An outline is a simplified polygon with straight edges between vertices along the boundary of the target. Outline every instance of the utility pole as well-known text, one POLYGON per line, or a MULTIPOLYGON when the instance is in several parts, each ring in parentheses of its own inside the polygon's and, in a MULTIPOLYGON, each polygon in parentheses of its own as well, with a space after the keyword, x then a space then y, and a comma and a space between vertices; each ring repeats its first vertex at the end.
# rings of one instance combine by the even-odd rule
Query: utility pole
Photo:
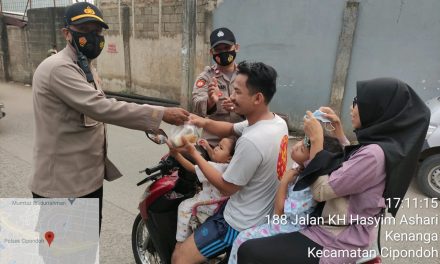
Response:
POLYGON ((196 35, 197 33, 196 28, 197 0, 184 0, 183 5, 183 15, 182 19, 183 24, 182 39, 182 79, 181 90, 180 103, 182 107, 191 111, 190 95, 191 95, 194 82, 194 70, 195 66, 196 46, 196 35))
POLYGON ((354 37, 357 23, 358 12, 359 6, 359 2, 354 0, 349 0, 346 4, 343 15, 343 20, 341 32, 339 39, 335 65, 331 90, 330 106, 339 117, 342 109, 342 102, 346 85, 346 80, 348 75, 348 71, 350 63, 354 37))
POLYGON ((122 33, 123 37, 124 55, 125 77, 125 81, 126 89, 131 92, 133 92, 132 89, 132 84, 131 65, 130 44, 130 7, 124 4, 121 9, 122 13, 122 33))

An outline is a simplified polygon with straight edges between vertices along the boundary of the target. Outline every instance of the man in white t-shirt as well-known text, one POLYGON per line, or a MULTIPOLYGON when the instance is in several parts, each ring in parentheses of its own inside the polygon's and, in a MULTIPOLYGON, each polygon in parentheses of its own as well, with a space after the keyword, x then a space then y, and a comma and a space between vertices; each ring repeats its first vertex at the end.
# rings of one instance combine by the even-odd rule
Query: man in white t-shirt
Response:
POLYGON ((177 151, 185 151, 192 156, 207 179, 224 195, 231 196, 228 201, 216 214, 209 218, 187 239, 176 247, 172 257, 172 263, 201 263, 228 250, 239 232, 250 227, 264 223, 272 211, 275 194, 278 186, 278 180, 285 172, 287 161, 288 129, 285 120, 269 111, 269 103, 276 91, 276 80, 277 74, 275 69, 263 63, 249 63, 243 62, 238 65, 238 74, 233 84, 234 91, 231 97, 236 113, 245 116, 247 120, 240 123, 235 124, 207 119, 192 115, 190 120, 194 124, 222 138, 233 135, 240 136, 236 144, 235 153, 226 171, 222 173, 211 168, 206 160, 188 142, 177 151))

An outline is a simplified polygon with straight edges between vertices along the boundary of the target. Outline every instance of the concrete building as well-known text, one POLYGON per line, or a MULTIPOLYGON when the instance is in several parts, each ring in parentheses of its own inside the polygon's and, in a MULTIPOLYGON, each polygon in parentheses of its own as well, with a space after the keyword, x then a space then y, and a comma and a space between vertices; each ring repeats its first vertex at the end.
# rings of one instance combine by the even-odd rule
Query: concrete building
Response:
MULTIPOLYGON (((276 0, 270 1, 256 0, 100 0, 94 2, 101 8, 110 28, 106 33, 106 45, 102 54, 96 62, 106 90, 163 98, 182 102, 188 99, 183 92, 189 85, 183 81, 185 66, 184 59, 188 51, 183 43, 188 34, 185 28, 186 4, 192 1, 196 4, 191 14, 195 33, 192 40, 195 44, 194 62, 191 67, 193 79, 207 65, 212 63, 209 54, 209 33, 214 28, 225 26, 233 30, 241 47, 237 60, 262 61, 275 67, 279 74, 278 91, 271 104, 272 110, 288 114, 295 128, 300 128, 305 111, 314 110, 322 105, 332 105, 341 110, 346 132, 351 134, 349 107, 354 96, 356 81, 386 76, 399 78, 411 85, 424 100, 437 96, 440 92, 440 24, 437 11, 440 7, 440 0, 403 1, 399 0, 378 1, 374 0, 276 0)), ((53 40, 61 49, 65 44, 58 31, 62 26, 63 7, 49 9, 31 8, 28 13, 28 26, 21 28, 10 26, 0 27, 1 39, 0 77, 9 73, 10 79, 29 83, 35 68, 44 57, 53 40), (4 57, 9 46, 9 58, 4 57)))

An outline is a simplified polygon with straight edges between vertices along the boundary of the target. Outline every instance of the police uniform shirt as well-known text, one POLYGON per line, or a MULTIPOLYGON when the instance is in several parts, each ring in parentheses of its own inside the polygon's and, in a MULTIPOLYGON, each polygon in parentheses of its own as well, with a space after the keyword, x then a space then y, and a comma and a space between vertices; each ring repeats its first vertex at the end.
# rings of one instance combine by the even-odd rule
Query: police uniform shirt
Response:
POLYGON ((112 124, 142 131, 158 128, 162 120, 164 111, 163 107, 136 104, 107 99, 100 87, 99 77, 92 66, 96 87, 92 83, 88 83, 84 73, 77 64, 76 51, 68 44, 66 48, 43 61, 36 69, 33 80, 33 99, 35 130, 33 175, 30 180, 30 190, 38 195, 46 197, 80 197, 91 193, 100 188, 103 184, 104 177, 114 178, 120 176, 119 172, 106 156, 105 123, 112 124))
MULTIPOLYGON (((231 84, 234 81, 237 74, 237 67, 230 78, 218 69, 217 64, 212 66, 207 66, 204 70, 197 78, 194 85, 192 95, 192 109, 195 114, 215 120, 235 123, 244 120, 241 116, 233 112, 230 112, 222 108, 222 101, 230 97, 233 92, 233 88, 231 84), (211 109, 207 109, 208 93, 208 85, 212 82, 214 77, 217 79, 220 92, 219 95, 219 99, 215 106, 211 109)), ((205 133, 201 137, 206 138, 211 145, 216 145, 219 140, 216 136, 205 133)))

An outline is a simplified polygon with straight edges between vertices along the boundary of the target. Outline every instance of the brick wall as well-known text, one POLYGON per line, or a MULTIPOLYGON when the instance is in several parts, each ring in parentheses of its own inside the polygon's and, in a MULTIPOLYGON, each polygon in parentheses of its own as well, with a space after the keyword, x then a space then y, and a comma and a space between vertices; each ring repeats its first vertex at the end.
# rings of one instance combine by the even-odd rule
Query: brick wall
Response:
POLYGON ((65 7, 58 7, 56 8, 50 8, 32 9, 28 10, 28 23, 26 27, 22 28, 15 26, 7 25, 7 29, 9 60, 8 67, 11 80, 31 84, 33 75, 38 65, 47 57, 47 52, 55 42, 57 46, 58 50, 63 49, 66 43, 60 31, 64 24, 63 19, 65 7))
POLYGON ((54 42, 57 44, 57 49, 61 50, 66 44, 65 40, 60 31, 64 25, 63 16, 64 18, 65 7, 59 7, 55 8, 50 8, 30 9, 28 12, 28 25, 26 29, 28 32, 28 48, 30 53, 29 57, 30 61, 30 66, 33 73, 38 65, 47 57, 47 52, 52 46, 54 42))
MULTIPOLYGON (((102 54, 98 57, 97 64, 98 71, 103 81, 105 90, 134 93, 179 101, 180 99, 182 69, 181 65, 182 49, 182 30, 183 0, 102 0, 96 2, 103 12, 105 20, 111 28, 105 32, 106 45, 102 54), (124 5, 129 7, 129 43, 130 57, 125 54, 122 28, 123 24, 121 10, 124 5), (131 86, 127 88, 127 56, 129 61, 131 80, 131 86)), ((8 46, 16 49, 11 53, 14 59, 9 66, 13 72, 12 80, 28 83, 31 83, 33 74, 37 66, 46 58, 48 50, 55 40, 59 51, 67 45, 60 31, 64 24, 63 18, 65 7, 33 9, 28 11, 28 24, 24 29, 10 27, 8 31, 12 38, 8 46)), ((209 47, 209 33, 211 29, 210 21, 212 14, 208 9, 218 0, 198 0, 197 5, 196 67, 195 71, 196 75, 202 71, 204 66, 210 64, 209 47)))
MULTIPOLYGON (((144 95, 170 99, 179 101, 181 86, 181 66, 183 0, 138 0, 134 1, 128 0, 102 0, 97 3, 102 10, 104 17, 110 28, 106 33, 106 49, 98 59, 98 67, 105 89, 113 91, 126 91, 144 95), (127 6, 130 11, 129 27, 130 43, 130 60, 132 87, 126 87, 125 83, 124 48, 122 33, 123 24, 122 11, 122 6, 127 6)), ((209 50, 209 36, 204 32, 212 30, 209 21, 211 14, 207 9, 215 0, 198 0, 197 5, 196 73, 202 72, 204 66, 210 63, 209 50)))
POLYGON ((26 41, 26 31, 18 27, 14 26, 7 26, 9 45, 9 57, 10 55, 9 71, 11 80, 24 83, 31 84, 31 74, 30 67, 27 55, 28 55, 26 41))
MULTIPOLYGON (((129 1, 123 0, 119 2, 122 4, 130 7, 134 14, 134 22, 132 19, 132 34, 137 37, 142 38, 158 38, 159 34, 165 36, 171 36, 182 33, 182 28, 183 0, 143 0, 129 1)), ((120 21, 118 1, 114 0, 104 0, 99 2, 100 8, 103 10, 105 19, 110 28, 107 34, 120 34, 120 21)), ((216 0, 199 0, 197 3, 197 28, 198 34, 203 35, 205 28, 205 18, 208 4, 216 0)))

